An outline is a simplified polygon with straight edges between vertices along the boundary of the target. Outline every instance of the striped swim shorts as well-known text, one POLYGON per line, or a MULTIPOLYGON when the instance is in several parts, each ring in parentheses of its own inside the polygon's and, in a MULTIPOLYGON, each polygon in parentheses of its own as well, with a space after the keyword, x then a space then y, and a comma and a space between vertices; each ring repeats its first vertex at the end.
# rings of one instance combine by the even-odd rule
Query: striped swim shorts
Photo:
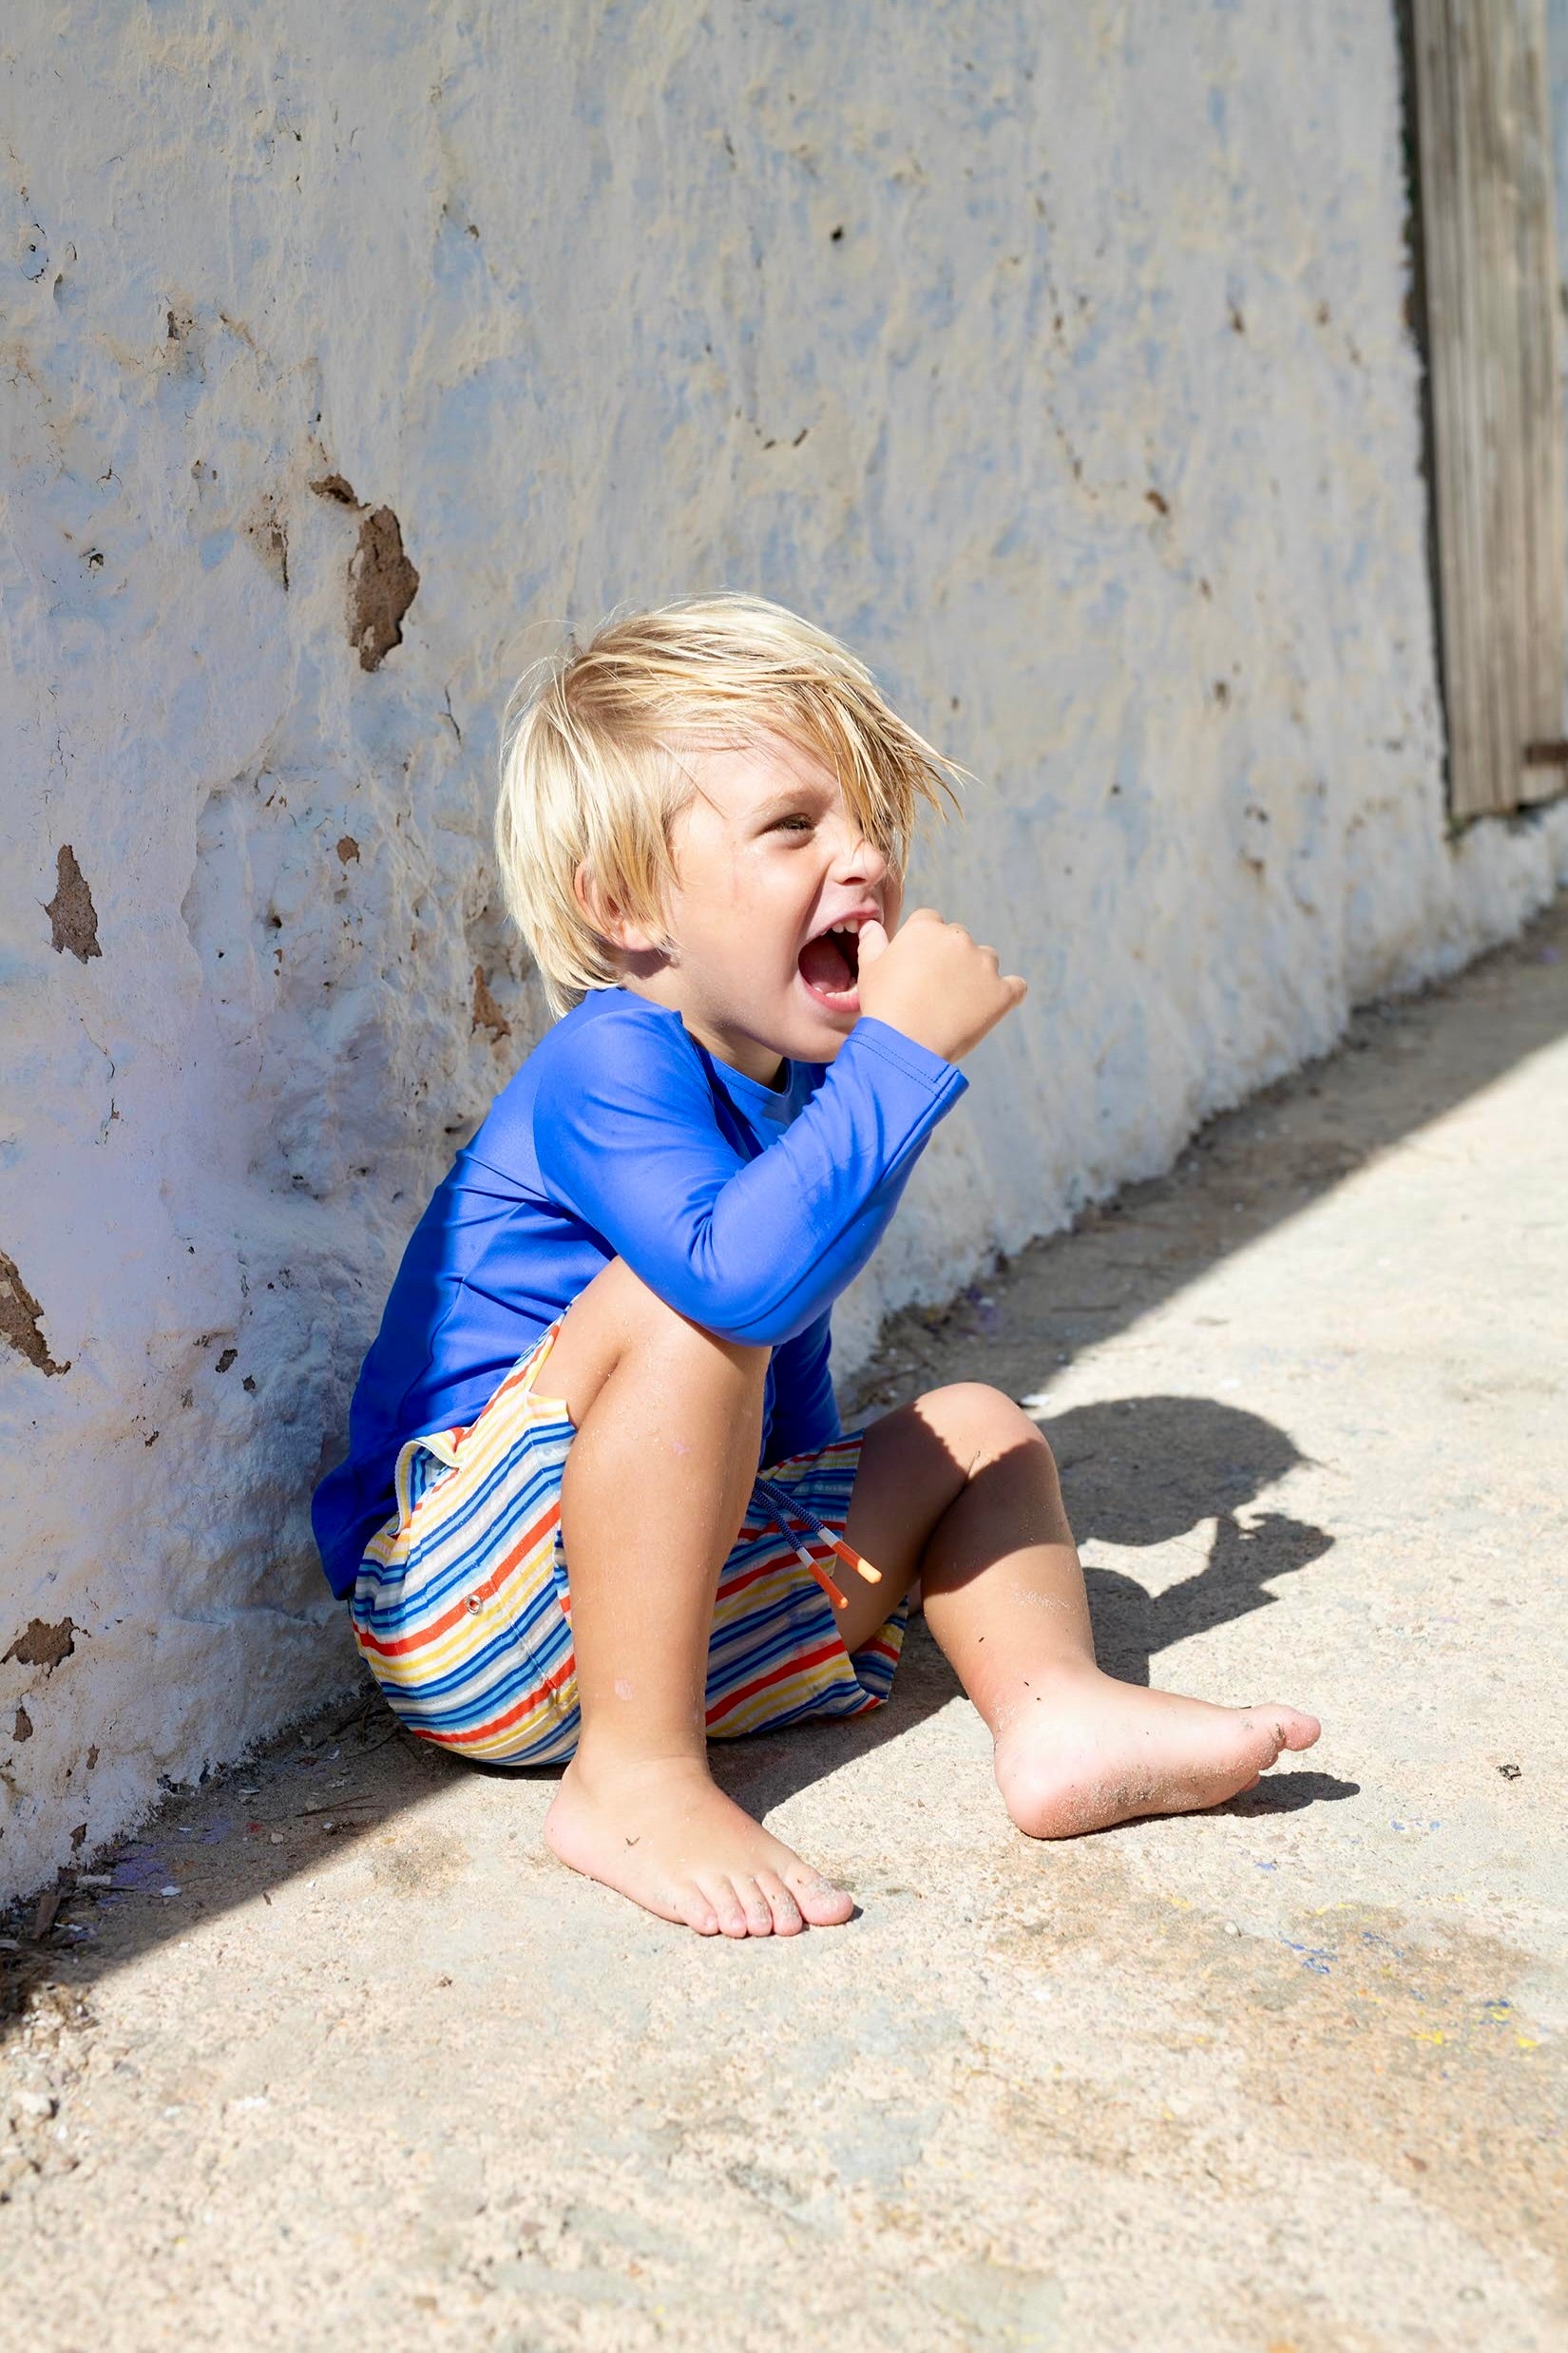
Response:
MULTIPOLYGON (((509 1372, 473 1425, 412 1439, 400 1449, 395 1471, 396 1512, 369 1542, 350 1605, 358 1646, 394 1712, 417 1736, 486 1762, 526 1767, 569 1759, 580 1732, 568 1571, 561 1537, 560 1488, 574 1428, 562 1401, 538 1394, 536 1385, 563 1319, 559 1317, 509 1372)), ((705 1714, 709 1738, 736 1737, 819 1715, 851 1716, 883 1703, 890 1690, 908 1614, 902 1601, 873 1638, 851 1656, 841 1640, 831 1597, 834 1556, 853 1561, 843 1537, 862 1441, 858 1430, 759 1473, 741 1528, 719 1577, 708 1657, 705 1714)))

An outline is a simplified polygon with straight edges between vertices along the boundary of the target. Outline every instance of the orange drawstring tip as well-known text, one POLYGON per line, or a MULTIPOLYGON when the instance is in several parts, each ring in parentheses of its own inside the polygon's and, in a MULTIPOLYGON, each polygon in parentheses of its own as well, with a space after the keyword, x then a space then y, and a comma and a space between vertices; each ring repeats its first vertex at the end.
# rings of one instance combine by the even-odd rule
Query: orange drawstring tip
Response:
POLYGON ((848 1597, 837 1584, 818 1563, 813 1563, 813 1574, 820 1586, 836 1609, 843 1610, 848 1607, 848 1597))
POLYGON ((882 1573, 844 1542, 835 1540, 832 1547, 835 1555, 864 1579, 874 1584, 882 1582, 882 1573))
POLYGON ((795 1496, 784 1494, 759 1479, 756 1486, 774 1507, 771 1522, 792 1546, 802 1564, 807 1567, 836 1608, 848 1608, 846 1595, 806 1547, 788 1521, 792 1512, 808 1522, 816 1538, 841 1561, 868 1583, 880 1584, 883 1574, 828 1528, 795 1496))
POLYGON ((844 1609, 848 1606, 846 1595, 820 1562, 816 1560, 795 1534, 775 1515, 773 1524, 777 1527, 800 1560, 832 1601, 835 1608, 844 1609))

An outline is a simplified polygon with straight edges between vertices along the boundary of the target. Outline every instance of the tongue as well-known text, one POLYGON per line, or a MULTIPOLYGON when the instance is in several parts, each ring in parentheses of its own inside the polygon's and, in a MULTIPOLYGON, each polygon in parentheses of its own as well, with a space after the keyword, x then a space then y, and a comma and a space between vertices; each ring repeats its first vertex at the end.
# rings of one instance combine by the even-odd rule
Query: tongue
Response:
POLYGON ((843 994, 854 988, 855 973, 844 952, 833 938, 825 934, 809 942, 798 958, 799 969, 808 985, 827 993, 843 994))

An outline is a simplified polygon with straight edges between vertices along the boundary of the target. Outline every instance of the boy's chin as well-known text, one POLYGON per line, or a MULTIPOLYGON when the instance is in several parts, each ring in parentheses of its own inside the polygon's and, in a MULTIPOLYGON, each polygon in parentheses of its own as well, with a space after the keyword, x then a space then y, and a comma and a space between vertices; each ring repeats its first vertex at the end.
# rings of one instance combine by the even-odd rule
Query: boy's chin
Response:
POLYGON ((858 994, 851 994, 843 1004, 829 1004, 814 995, 802 981, 797 983, 791 1027, 802 1037, 803 1044, 786 1049, 794 1060, 826 1062, 832 1060, 861 1016, 858 994))

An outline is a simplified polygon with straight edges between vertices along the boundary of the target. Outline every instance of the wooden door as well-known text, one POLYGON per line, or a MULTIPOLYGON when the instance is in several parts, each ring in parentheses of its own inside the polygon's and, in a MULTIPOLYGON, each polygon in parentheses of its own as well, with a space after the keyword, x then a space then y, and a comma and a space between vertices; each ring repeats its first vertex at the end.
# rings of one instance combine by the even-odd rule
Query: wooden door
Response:
POLYGON ((1448 733, 1450 804, 1456 819, 1512 810, 1568 786, 1564 702, 1568 678, 1568 527, 1564 493, 1564 434, 1558 353, 1558 302, 1544 0, 1412 0, 1411 11, 1441 652, 1448 733))

